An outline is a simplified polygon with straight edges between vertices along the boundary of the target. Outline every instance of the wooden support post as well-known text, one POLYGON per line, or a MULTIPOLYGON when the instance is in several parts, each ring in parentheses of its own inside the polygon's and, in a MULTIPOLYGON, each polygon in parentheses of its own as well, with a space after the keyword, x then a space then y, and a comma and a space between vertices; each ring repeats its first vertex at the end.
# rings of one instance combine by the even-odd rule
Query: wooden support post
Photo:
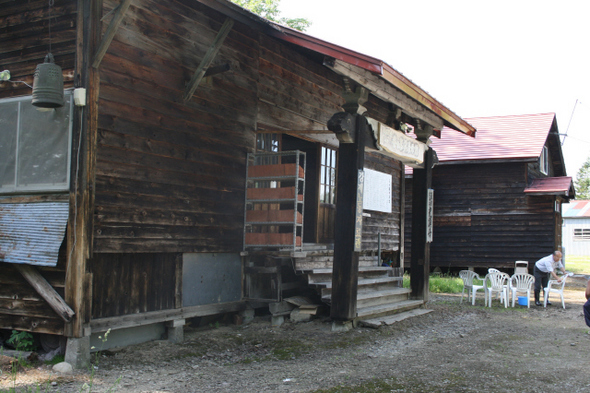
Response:
POLYGON ((38 271, 35 267, 29 265, 19 264, 14 264, 14 266, 29 283, 41 296, 58 315, 66 322, 70 321, 74 314, 74 312, 66 303, 63 299, 38 271))
POLYGON ((362 195, 365 141, 368 125, 366 118, 359 114, 353 115, 355 128, 355 143, 341 143, 339 147, 337 196, 334 237, 334 254, 331 303, 331 318, 338 321, 347 321, 356 318, 356 311, 359 257, 361 249, 362 227, 362 195))
POLYGON ((75 313, 70 322, 65 325, 65 336, 79 338, 84 336, 83 324, 89 322, 91 312, 90 308, 92 293, 92 277, 87 271, 87 262, 92 252, 93 212, 94 199, 98 110, 99 78, 98 70, 91 66, 92 61, 90 57, 99 40, 102 0, 78 0, 76 75, 75 80, 76 87, 83 87, 87 89, 87 106, 74 110, 72 156, 71 174, 70 195, 70 213, 67 232, 67 259, 65 283, 65 300, 75 313))
POLYGON ((424 154, 424 168, 420 169, 414 168, 412 186, 413 186, 412 203, 412 224, 411 247, 411 275, 410 279, 411 293, 412 298, 428 301, 429 293, 430 251, 429 243, 427 243, 427 225, 428 203, 427 193, 432 181, 432 169, 434 158, 434 151, 430 147, 424 154))

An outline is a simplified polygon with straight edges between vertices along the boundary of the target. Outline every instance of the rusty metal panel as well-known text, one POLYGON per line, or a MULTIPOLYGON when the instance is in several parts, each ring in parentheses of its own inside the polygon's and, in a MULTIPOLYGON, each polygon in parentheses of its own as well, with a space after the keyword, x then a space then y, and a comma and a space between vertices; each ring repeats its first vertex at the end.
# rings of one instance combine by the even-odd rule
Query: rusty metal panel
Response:
POLYGON ((9 263, 28 264, 40 266, 56 266, 60 247, 64 238, 69 212, 69 204, 65 202, 43 202, 39 203, 0 204, 0 261, 9 263))

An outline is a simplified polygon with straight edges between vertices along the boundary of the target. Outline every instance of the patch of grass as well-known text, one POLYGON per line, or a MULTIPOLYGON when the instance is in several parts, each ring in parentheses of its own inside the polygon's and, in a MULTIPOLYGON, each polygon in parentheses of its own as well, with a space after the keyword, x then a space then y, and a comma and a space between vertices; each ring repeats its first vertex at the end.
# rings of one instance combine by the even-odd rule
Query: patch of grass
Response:
MULTIPOLYGON (((431 274, 429 278, 429 288, 430 292, 435 293, 461 293, 463 286, 462 280, 459 277, 446 274, 443 275, 439 274, 431 274)), ((403 278, 403 288, 410 288, 410 276, 406 273, 403 278)))
POLYGON ((272 353, 274 357, 278 360, 290 360, 295 359, 299 357, 308 352, 310 348, 302 343, 297 341, 278 340, 274 342, 273 347, 272 353))
POLYGON ((570 271, 576 274, 590 274, 590 256, 566 255, 565 260, 565 266, 567 271, 570 271))
POLYGON ((53 359, 43 362, 48 365, 54 365, 65 361, 65 356, 63 355, 56 355, 53 359))

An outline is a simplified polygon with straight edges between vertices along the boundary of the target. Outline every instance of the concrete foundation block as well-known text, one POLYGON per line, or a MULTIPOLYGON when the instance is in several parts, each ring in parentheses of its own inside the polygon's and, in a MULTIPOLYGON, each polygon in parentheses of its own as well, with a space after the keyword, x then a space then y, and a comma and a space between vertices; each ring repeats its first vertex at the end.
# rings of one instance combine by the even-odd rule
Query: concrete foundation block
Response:
POLYGON ((312 316, 311 314, 301 312, 299 308, 295 308, 297 309, 292 310, 290 314, 290 320, 293 322, 307 322, 311 320, 312 316))
POLYGON ((239 314, 242 319, 242 323, 247 324, 253 321, 255 316, 255 309, 251 307, 249 307, 244 310, 239 313, 239 314))
POLYGON ((352 321, 333 321, 332 326, 332 332, 345 332, 349 331, 353 329, 353 325, 352 321))
POLYGON ((280 315, 281 316, 272 316, 271 321, 271 326, 276 327, 281 326, 284 322, 284 316, 280 315))
POLYGON ((66 348, 64 360, 71 365, 75 369, 87 369, 90 365, 90 336, 78 338, 67 338, 66 348))
POLYGON ((175 343, 180 343, 184 341, 184 330, 185 320, 183 319, 181 320, 177 320, 171 321, 166 324, 167 336, 168 341, 175 343))

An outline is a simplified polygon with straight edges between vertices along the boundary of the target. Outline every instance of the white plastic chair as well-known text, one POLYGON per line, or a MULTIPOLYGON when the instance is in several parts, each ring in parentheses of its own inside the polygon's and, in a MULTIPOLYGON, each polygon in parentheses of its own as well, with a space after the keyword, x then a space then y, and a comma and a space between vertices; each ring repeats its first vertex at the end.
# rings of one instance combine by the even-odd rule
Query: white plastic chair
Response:
POLYGON ((490 308, 494 295, 499 294, 501 303, 503 302, 506 309, 507 307, 508 287, 507 283, 510 277, 506 274, 498 271, 494 272, 492 271, 485 276, 484 283, 486 294, 486 303, 490 308))
POLYGON ((530 296, 535 279, 533 275, 526 273, 518 273, 513 275, 510 279, 509 291, 512 299, 512 307, 515 307, 515 301, 517 293, 518 292, 527 294, 527 307, 530 308, 530 296))
POLYGON ((567 277, 572 276, 574 273, 568 273, 561 277, 561 283, 556 280, 549 280, 548 285, 544 290, 544 306, 546 308, 550 292, 557 293, 560 295, 562 306, 564 310, 565 306, 563 292, 565 285, 567 277))
MULTIPOLYGON (((468 302, 471 296, 472 305, 475 305, 475 300, 476 294, 478 290, 484 290, 484 285, 478 285, 473 283, 474 280, 482 280, 477 273, 469 270, 462 270, 458 273, 463 282, 463 288, 461 298, 461 302, 462 304, 463 297, 466 290, 467 290, 468 302)), ((485 290, 484 293, 485 296, 485 290)))
POLYGON ((528 261, 515 261, 515 265, 514 274, 527 273, 528 273, 528 261))

